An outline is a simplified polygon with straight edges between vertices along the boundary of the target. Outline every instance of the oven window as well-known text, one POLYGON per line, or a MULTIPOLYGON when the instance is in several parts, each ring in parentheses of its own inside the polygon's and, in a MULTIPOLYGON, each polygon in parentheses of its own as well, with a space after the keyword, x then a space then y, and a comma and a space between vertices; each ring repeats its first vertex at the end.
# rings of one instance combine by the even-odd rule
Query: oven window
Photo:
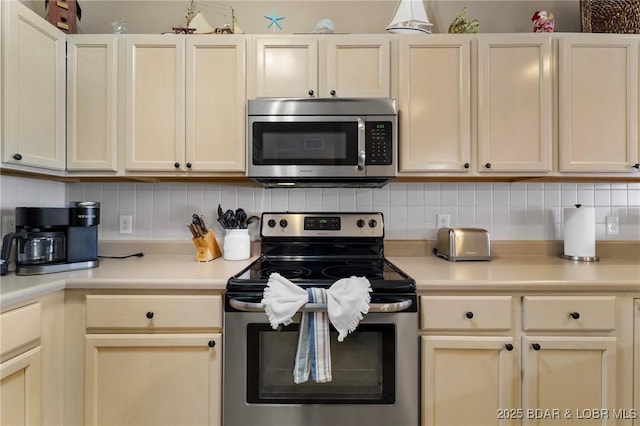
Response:
POLYGON ((258 122, 253 124, 253 163, 257 165, 353 165, 357 164, 357 122, 258 122))
POLYGON ((247 403, 270 404, 334 403, 393 404, 395 399, 395 326, 391 324, 360 324, 356 332, 351 334, 342 342, 337 342, 337 333, 332 326, 330 347, 332 368, 332 381, 328 383, 315 383, 311 377, 304 384, 294 384, 292 372, 298 333, 298 324, 293 324, 276 331, 267 324, 252 324, 247 329, 247 403))

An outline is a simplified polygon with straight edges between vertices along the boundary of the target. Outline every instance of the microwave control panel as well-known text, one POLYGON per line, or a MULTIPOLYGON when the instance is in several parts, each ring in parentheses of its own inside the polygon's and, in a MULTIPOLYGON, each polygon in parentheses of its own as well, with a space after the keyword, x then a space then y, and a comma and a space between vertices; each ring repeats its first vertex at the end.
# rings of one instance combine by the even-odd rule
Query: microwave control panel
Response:
POLYGON ((391 165, 393 158, 392 142, 393 130, 391 121, 368 121, 365 123, 366 157, 366 165, 391 165))

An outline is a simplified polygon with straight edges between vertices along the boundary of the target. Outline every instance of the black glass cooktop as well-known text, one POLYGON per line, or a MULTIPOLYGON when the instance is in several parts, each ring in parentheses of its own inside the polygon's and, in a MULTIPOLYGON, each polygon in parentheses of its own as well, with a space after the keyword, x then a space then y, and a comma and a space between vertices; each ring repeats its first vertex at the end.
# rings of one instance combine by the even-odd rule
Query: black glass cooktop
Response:
POLYGON ((328 287, 339 279, 354 276, 364 276, 370 281, 373 292, 415 292, 415 281, 386 259, 380 260, 359 259, 339 261, 335 259, 325 260, 274 260, 258 259, 243 270, 229 279, 226 290, 233 291, 262 291, 266 285, 270 274, 276 272, 302 287, 328 287))

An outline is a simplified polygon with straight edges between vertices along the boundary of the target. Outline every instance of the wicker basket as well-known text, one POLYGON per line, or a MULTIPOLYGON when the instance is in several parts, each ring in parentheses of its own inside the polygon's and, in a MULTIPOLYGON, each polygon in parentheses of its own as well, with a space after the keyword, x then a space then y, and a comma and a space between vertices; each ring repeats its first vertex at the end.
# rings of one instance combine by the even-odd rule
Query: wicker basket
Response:
POLYGON ((581 28, 581 32, 606 33, 629 33, 636 34, 640 33, 640 0, 580 0, 581 28))

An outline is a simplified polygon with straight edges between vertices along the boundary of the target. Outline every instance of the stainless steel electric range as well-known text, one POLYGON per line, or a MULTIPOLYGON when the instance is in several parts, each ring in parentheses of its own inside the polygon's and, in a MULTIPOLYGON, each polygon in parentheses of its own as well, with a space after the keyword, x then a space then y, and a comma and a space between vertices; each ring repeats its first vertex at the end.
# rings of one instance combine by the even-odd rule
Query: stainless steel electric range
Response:
MULTIPOLYGON (((272 212, 262 214, 261 229, 261 257, 228 280, 225 302, 223 426, 345 426, 361 423, 373 426, 418 426, 419 408, 417 312, 415 281, 384 257, 384 219, 382 213, 304 213, 272 212), (295 315, 293 324, 272 330, 261 302, 269 275, 276 271, 301 287, 329 287, 338 279, 362 275, 370 281, 372 290, 370 309, 356 330, 340 343, 336 341, 337 332, 331 329, 332 382, 326 383, 308 382, 294 385, 292 373, 300 315, 295 315)), ((326 306, 308 303, 301 310, 323 310, 326 306)))

